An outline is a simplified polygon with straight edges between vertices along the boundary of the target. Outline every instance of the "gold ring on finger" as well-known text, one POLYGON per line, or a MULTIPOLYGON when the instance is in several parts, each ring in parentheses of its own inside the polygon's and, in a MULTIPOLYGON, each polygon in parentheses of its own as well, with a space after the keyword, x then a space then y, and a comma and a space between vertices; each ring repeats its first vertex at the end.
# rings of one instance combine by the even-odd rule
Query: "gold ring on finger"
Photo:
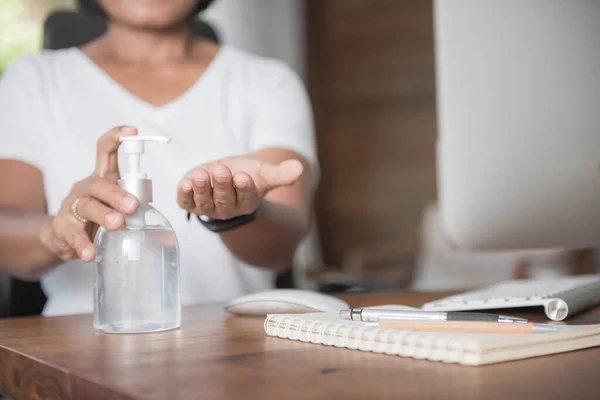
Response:
POLYGON ((83 223, 86 223, 87 221, 88 220, 82 217, 82 216, 78 214, 77 209, 77 205, 81 198, 77 198, 73 203, 71 206, 71 210, 74 217, 79 221, 83 223))

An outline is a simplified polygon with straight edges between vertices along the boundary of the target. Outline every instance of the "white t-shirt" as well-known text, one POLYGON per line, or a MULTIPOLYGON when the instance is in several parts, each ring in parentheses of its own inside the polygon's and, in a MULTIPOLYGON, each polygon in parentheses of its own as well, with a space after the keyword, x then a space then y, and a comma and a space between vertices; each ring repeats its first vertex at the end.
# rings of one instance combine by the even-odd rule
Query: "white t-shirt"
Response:
MULTIPOLYGON (((247 265, 235 258, 215 234, 202 227, 195 219, 186 220, 186 212, 176 204, 177 184, 186 172, 195 166, 227 156, 249 154, 260 149, 274 147, 291 149, 305 157, 311 165, 316 180, 317 163, 311 110, 308 97, 300 79, 283 63, 223 47, 200 79, 178 99, 164 106, 156 107, 136 97, 113 80, 77 48, 44 52, 23 57, 9 65, 0 81, 0 158, 22 160, 39 168, 43 172, 49 214, 55 215, 73 183, 89 175, 94 170, 96 141, 103 133, 116 126, 129 125, 138 127, 141 135, 161 134, 173 138, 170 144, 149 144, 142 158, 142 169, 153 181, 155 206, 172 224, 180 243, 181 279, 181 300, 184 305, 205 302, 224 301, 249 292, 273 287, 274 275, 269 270, 247 265)), ((92 312, 92 262, 70 261, 60 265, 42 278, 42 285, 48 298, 43 315, 53 315, 92 312)))

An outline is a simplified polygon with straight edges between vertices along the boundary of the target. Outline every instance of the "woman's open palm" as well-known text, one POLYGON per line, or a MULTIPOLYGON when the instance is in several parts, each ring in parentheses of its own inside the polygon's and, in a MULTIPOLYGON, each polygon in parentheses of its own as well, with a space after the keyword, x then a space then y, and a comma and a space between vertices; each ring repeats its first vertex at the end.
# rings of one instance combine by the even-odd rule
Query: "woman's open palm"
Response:
POLYGON ((198 166, 187 173, 178 186, 178 204, 184 209, 196 215, 203 215, 213 219, 228 219, 255 211, 266 194, 279 187, 291 185, 297 181, 303 172, 303 167, 301 162, 297 160, 288 160, 276 165, 270 164, 254 158, 238 156, 226 158, 219 161, 198 166))

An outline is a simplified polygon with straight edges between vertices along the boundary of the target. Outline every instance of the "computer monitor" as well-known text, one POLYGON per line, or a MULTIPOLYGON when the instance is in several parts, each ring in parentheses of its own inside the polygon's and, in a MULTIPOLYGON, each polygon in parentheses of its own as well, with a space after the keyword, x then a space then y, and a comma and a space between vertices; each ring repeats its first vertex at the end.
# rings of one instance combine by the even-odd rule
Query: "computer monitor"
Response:
POLYGON ((438 126, 437 160, 438 176, 438 198, 442 226, 449 240, 459 248, 472 251, 507 249, 600 247, 600 0, 436 0, 434 4, 438 126))

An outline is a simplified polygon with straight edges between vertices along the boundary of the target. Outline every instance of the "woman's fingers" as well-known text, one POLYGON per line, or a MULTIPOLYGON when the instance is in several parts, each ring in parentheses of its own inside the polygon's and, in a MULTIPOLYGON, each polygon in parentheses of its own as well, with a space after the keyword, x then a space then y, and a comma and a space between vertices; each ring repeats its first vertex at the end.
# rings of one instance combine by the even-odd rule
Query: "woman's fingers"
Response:
POLYGON ((233 181, 235 188, 237 201, 236 206, 241 214, 248 214, 254 211, 260 201, 260 194, 251 176, 246 173, 243 172, 235 174, 233 181))
POLYGON ((65 260, 73 258, 76 256, 85 261, 91 261, 95 256, 95 251, 92 242, 92 232, 96 229, 91 224, 99 225, 111 230, 121 228, 125 222, 122 213, 132 213, 136 211, 139 205, 139 200, 109 180, 94 175, 74 185, 69 195, 63 202, 61 209, 52 222, 51 235, 47 233, 45 243, 50 249, 61 258, 65 260), (74 211, 87 222, 83 223, 75 217, 74 211))
POLYGON ((233 185, 233 178, 230 169, 224 165, 220 164, 214 166, 211 172, 212 176, 214 209, 216 217, 220 219, 226 219, 231 217, 235 212, 236 202, 236 194, 233 185))
POLYGON ((84 225, 78 221, 64 214, 59 214, 45 230, 46 232, 41 236, 44 244, 59 257, 64 260, 72 259, 77 257, 85 261, 90 261, 94 259, 95 255, 95 251, 88 234, 84 229, 84 225))
POLYGON ((196 205, 194 201, 194 195, 191 178, 184 178, 181 182, 178 187, 177 198, 178 205, 185 210, 191 212, 195 212, 196 205))
POLYGON ((75 258, 77 255, 74 250, 70 247, 66 241, 60 238, 56 235, 55 228, 57 224, 56 218, 52 223, 45 225, 41 232, 40 237, 43 244, 58 257, 63 260, 69 260, 75 258))
POLYGON ((77 204, 77 213, 82 217, 101 226, 111 230, 118 229, 122 227, 124 223, 124 217, 119 213, 108 207, 98 200, 90 197, 81 197, 77 204))
POLYGON ((215 210, 215 203, 213 199, 213 191, 211 185, 211 180, 209 172, 203 169, 195 171, 195 172, 192 178, 194 195, 194 200, 196 207, 196 213, 200 215, 206 215, 211 216, 215 210))
POLYGON ((95 256, 95 249, 88 235, 82 227, 77 225, 74 223, 66 223, 62 229, 62 236, 66 243, 77 253, 78 257, 84 261, 89 262, 93 260, 95 256))
POLYGON ((132 136, 137 134, 137 128, 126 126, 120 126, 112 129, 100 137, 97 143, 97 150, 95 174, 100 177, 105 177, 109 176, 114 179, 118 177, 119 172, 118 165, 117 151, 121 143, 120 138, 124 136, 132 136))
POLYGON ((108 180, 100 178, 95 178, 88 182, 88 186, 87 191, 89 196, 97 199, 116 210, 129 214, 135 212, 139 206, 139 202, 137 198, 126 191, 114 183, 108 180))
POLYGON ((181 207, 197 215, 204 215, 214 219, 228 219, 255 211, 263 197, 270 191, 278 187, 290 185, 296 182, 303 172, 303 164, 297 160, 289 160, 277 165, 268 164, 258 160, 246 159, 240 159, 230 165, 219 163, 198 167, 188 173, 179 186, 178 195, 178 202, 181 207), (191 192, 183 189, 185 185, 191 188, 191 192))
POLYGON ((87 220, 91 224, 101 225, 108 229, 117 229, 124 225, 124 218, 118 211, 125 213, 132 213, 136 211, 140 201, 115 184, 119 176, 117 153, 121 137, 137 135, 137 129, 132 127, 117 127, 104 134, 97 142, 96 167, 92 176, 74 185, 69 195, 63 202, 61 210, 41 236, 45 245, 59 257, 65 260, 74 258, 75 254, 81 259, 88 262, 93 260, 95 256, 95 250, 90 236, 94 230, 94 226, 86 226, 92 229, 88 232, 85 224, 76 219, 73 214, 73 203, 77 201, 75 210, 79 216, 87 220))

